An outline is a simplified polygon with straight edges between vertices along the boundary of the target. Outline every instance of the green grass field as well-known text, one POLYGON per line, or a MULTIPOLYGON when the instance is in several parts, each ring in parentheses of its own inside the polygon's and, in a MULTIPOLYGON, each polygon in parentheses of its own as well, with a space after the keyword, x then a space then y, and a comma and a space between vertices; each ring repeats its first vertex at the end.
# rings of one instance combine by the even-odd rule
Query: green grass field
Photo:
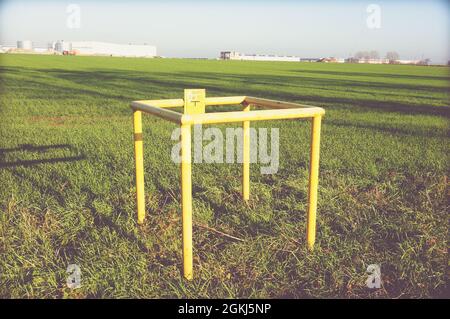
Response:
POLYGON ((443 296, 446 292, 448 223, 447 187, 449 140, 448 135, 450 76, 448 67, 251 62, 12 55, 2 54, 0 60, 0 297, 7 298, 154 298, 241 297, 258 298, 359 297, 392 298, 443 296), (194 224, 194 280, 188 283, 182 277, 179 167, 169 159, 173 143, 170 138, 174 124, 149 116, 144 116, 145 181, 148 217, 143 227, 136 224, 131 101, 141 99, 182 98, 184 88, 207 88, 207 96, 248 95, 321 106, 326 109, 322 130, 317 239, 315 252, 308 252, 305 246, 305 232, 310 121, 286 121, 260 122, 257 127, 280 127, 280 168, 276 175, 260 175, 259 164, 251 165, 251 200, 247 206, 240 198, 240 164, 202 164, 193 166, 194 224), (72 290, 66 287, 66 267, 74 262, 82 270, 82 288, 72 290), (382 289, 368 289, 365 284, 368 264, 380 264, 382 277, 382 289), (209 230, 204 225, 242 239, 237 241, 209 230))

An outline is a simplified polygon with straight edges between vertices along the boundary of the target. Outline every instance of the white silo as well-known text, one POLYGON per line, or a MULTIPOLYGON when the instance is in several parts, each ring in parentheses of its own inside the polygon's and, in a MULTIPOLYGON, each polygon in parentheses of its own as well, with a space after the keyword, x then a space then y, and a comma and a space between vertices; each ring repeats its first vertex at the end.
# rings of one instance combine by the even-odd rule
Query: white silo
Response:
POLYGON ((62 39, 61 41, 57 41, 55 44, 55 51, 60 52, 67 51, 71 51, 72 49, 72 43, 70 42, 64 42, 62 39))
POLYGON ((18 49, 27 50, 31 50, 33 49, 33 45, 32 41, 28 40, 23 40, 21 41, 17 41, 17 47, 18 49))

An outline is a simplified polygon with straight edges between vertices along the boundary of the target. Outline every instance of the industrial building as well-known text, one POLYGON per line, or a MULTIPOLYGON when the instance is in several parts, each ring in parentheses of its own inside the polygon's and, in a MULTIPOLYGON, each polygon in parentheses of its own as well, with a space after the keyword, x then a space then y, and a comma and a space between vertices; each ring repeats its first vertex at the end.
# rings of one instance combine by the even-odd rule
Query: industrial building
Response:
POLYGON ((70 42, 62 41, 58 41, 54 43, 53 50, 60 53, 69 52, 76 55, 94 55, 109 56, 132 57, 156 57, 156 47, 151 45, 119 44, 91 41, 74 41, 70 42))
POLYGON ((133 57, 156 57, 156 47, 151 45, 119 44, 101 42, 89 41, 61 41, 63 40, 48 43, 33 42, 29 40, 21 40, 13 44, 4 44, 0 46, 0 53, 14 53, 47 54, 93 55, 106 56, 133 57))
POLYGON ((289 56, 267 55, 247 54, 243 54, 233 51, 223 51, 221 52, 220 53, 220 59, 225 60, 237 60, 260 61, 276 61, 297 62, 301 62, 301 57, 289 56))

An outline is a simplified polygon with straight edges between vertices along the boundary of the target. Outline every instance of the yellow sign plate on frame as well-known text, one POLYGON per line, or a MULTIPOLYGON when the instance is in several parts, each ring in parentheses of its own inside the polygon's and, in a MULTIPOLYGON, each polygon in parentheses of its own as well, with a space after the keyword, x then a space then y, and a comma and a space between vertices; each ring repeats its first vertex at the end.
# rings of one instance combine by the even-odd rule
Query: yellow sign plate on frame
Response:
POLYGON ((205 113, 205 95, 206 97, 205 89, 185 89, 184 92, 184 114, 201 114, 205 113))

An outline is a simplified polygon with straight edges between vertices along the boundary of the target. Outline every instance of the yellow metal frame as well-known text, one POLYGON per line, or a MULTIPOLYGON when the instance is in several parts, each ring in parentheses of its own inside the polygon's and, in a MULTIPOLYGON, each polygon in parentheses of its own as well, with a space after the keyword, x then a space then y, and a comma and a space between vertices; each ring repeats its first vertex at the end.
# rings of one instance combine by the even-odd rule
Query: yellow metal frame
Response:
POLYGON ((131 107, 133 111, 136 176, 137 214, 139 224, 144 223, 145 213, 143 150, 142 121, 142 112, 152 114, 180 125, 181 129, 181 178, 182 200, 183 255, 184 277, 190 281, 193 277, 192 224, 192 190, 191 167, 191 126, 197 124, 214 124, 236 122, 243 122, 243 158, 242 195, 244 200, 249 200, 250 193, 250 122, 255 121, 306 118, 312 119, 311 132, 310 161, 307 226, 307 246, 312 250, 314 246, 316 231, 317 194, 318 186, 319 158, 321 119, 325 112, 323 108, 245 96, 221 97, 205 97, 203 90, 196 90, 185 90, 185 99, 145 100, 132 102, 131 107), (215 106, 217 105, 243 105, 243 111, 204 113, 205 106, 215 106), (169 110, 176 107, 184 107, 185 114, 169 110), (250 110, 251 105, 273 109, 267 110, 250 110), (201 109, 194 109, 197 102, 201 109))

